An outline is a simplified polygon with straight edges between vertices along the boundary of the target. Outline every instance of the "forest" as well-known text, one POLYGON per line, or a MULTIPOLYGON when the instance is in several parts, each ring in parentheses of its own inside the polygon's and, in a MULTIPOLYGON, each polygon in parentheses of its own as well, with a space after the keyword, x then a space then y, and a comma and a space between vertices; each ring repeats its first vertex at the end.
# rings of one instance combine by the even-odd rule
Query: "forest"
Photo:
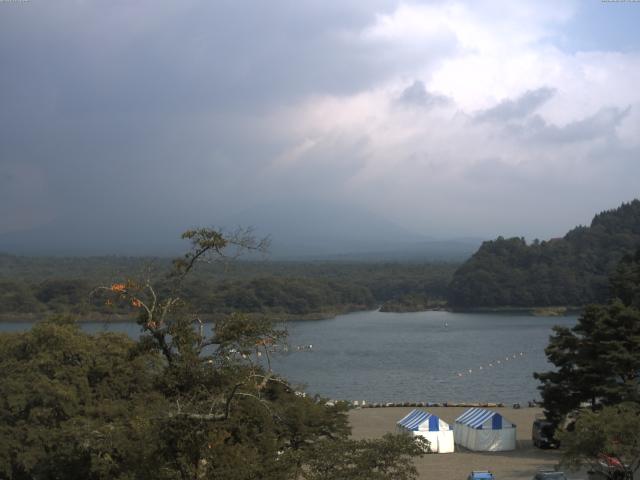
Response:
POLYGON ((600 303, 606 300, 609 294, 609 276, 623 256, 633 252, 640 243, 640 201, 636 199, 617 208, 597 214, 589 226, 578 226, 561 238, 527 243, 524 238, 498 238, 492 241, 484 242, 477 252, 456 271, 449 287, 448 298, 449 304, 455 307, 505 307, 582 306, 591 303, 600 303))
MULTIPOLYGON (((184 288, 195 311, 204 316, 226 315, 232 312, 266 315, 273 319, 300 318, 323 318, 346 312, 382 307, 386 311, 400 311, 421 310, 445 303, 448 285, 458 264, 449 263, 390 263, 308 262, 275 262, 267 260, 261 261, 237 261, 222 265, 204 265, 185 282, 184 288)), ((161 278, 171 267, 171 262, 165 258, 122 257, 27 257, 0 255, 0 318, 15 319, 52 314, 71 313, 91 318, 114 319, 130 314, 128 306, 118 302, 106 303, 100 294, 91 294, 96 285, 120 281, 124 278, 161 278)))
MULTIPOLYGON (((608 278, 622 257, 635 250, 640 243, 640 200, 634 200, 617 208, 597 214, 589 226, 578 226, 561 238, 529 243, 522 237, 496 239, 484 242, 477 252, 462 265, 449 262, 279 261, 250 259, 212 265, 203 265, 183 285, 195 313, 207 318, 238 312, 283 320, 290 318, 303 319, 325 318, 348 312, 378 308, 389 313, 447 308, 455 309, 496 308, 577 307, 606 300, 610 292, 608 278)), ((125 278, 160 279, 173 267, 169 258, 108 256, 100 257, 29 257, 0 254, 0 320, 31 320, 52 314, 69 313, 95 320, 130 320, 128 306, 118 302, 106 303, 99 294, 92 294, 95 285, 121 281, 125 278)))
MULTIPOLYGON (((0 478, 17 480, 133 480, 183 480, 222 478, 229 480, 330 480, 338 478, 357 480, 414 480, 418 473, 411 459, 429 452, 429 442, 416 442, 409 436, 388 434, 377 440, 351 440, 347 414, 348 405, 300 393, 259 358, 286 340, 286 333, 268 321, 237 314, 215 321, 211 333, 206 332, 200 319, 192 314, 188 293, 183 290, 184 281, 207 256, 220 261, 224 247, 235 240, 208 229, 185 232, 193 247, 156 281, 146 280, 140 283, 132 279, 99 287, 105 301, 121 303, 133 312, 142 333, 138 341, 117 333, 86 334, 70 315, 58 315, 37 323, 30 331, 0 334, 0 478)), ((247 249, 257 245, 248 237, 241 241, 247 249)))

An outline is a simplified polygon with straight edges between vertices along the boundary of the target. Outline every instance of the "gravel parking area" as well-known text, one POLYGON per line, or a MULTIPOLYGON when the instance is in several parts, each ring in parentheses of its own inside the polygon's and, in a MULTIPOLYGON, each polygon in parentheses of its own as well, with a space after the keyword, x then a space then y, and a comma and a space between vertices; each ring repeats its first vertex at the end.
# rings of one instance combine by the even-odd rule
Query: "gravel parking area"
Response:
MULTIPOLYGON (((431 454, 415 461, 422 480, 465 480, 472 470, 489 470, 494 473, 496 480, 511 480, 532 479, 537 470, 541 468, 551 469, 559 463, 560 450, 542 450, 532 445, 531 436, 532 424, 536 415, 543 413, 540 408, 524 408, 519 409, 507 408, 492 408, 517 425, 517 450, 506 452, 473 452, 460 448, 456 444, 456 452, 447 454, 431 454)), ((410 407, 387 407, 383 408, 352 409, 349 414, 353 438, 358 439, 379 437, 387 433, 396 431, 396 422, 413 409, 410 407)), ((457 407, 424 408, 451 424, 467 408, 457 407)), ((565 472, 570 480, 586 478, 585 474, 565 472)))

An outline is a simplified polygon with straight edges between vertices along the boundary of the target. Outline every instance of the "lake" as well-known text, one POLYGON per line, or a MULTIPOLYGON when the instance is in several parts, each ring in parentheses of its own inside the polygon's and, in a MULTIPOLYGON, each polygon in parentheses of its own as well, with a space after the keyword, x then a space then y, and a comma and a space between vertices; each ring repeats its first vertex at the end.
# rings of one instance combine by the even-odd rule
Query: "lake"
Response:
MULTIPOLYGON (((550 370, 544 352, 553 325, 573 326, 578 317, 536 317, 518 314, 430 312, 406 313, 385 313, 370 311, 341 315, 333 319, 313 321, 292 321, 287 323, 290 348, 289 353, 276 355, 272 362, 274 369, 295 384, 305 382, 307 392, 335 399, 375 402, 487 402, 522 403, 539 398, 532 372, 550 370), (299 352, 296 346, 308 346, 299 352)), ((82 328, 89 332, 122 331, 135 338, 140 328, 132 323, 85 323, 82 328)), ((0 331, 18 331, 31 327, 24 323, 2 323, 0 331)))

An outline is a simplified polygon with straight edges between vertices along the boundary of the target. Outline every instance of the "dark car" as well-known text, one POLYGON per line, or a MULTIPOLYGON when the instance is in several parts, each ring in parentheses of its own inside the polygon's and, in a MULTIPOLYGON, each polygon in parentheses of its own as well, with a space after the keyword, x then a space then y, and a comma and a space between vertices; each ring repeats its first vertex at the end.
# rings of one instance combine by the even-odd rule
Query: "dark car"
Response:
POLYGON ((555 437, 555 425, 547 419, 537 419, 533 421, 532 434, 532 440, 534 445, 539 448, 559 448, 560 442, 555 437))
POLYGON ((533 478, 533 480, 567 480, 566 476, 563 472, 559 471, 538 471, 533 478))

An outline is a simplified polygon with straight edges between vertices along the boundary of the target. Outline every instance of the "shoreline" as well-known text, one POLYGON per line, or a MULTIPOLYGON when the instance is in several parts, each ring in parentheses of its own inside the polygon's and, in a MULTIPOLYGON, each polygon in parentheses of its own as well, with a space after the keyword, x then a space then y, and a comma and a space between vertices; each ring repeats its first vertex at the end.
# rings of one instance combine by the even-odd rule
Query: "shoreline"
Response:
MULTIPOLYGON (((67 312, 43 312, 41 313, 4 313, 0 314, 0 323, 33 323, 60 315, 68 315, 75 318, 78 323, 135 323, 137 320, 137 315, 121 314, 104 314, 93 312, 86 314, 67 312)), ((368 308, 364 309, 346 309, 337 311, 317 312, 306 314, 272 314, 250 313, 239 313, 251 318, 266 318, 274 322, 303 321, 328 320, 338 316, 353 313, 370 312, 374 312, 379 310, 368 308)), ((205 323, 213 323, 216 319, 227 317, 232 314, 224 313, 199 315, 197 316, 205 323)))
POLYGON ((518 402, 510 404, 507 402, 384 402, 380 403, 376 402, 369 402, 365 400, 358 401, 358 400, 351 401, 341 400, 329 400, 333 403, 347 403, 351 409, 393 408, 485 408, 511 408, 515 410, 530 408, 542 408, 541 402, 535 400, 531 401, 524 405, 518 402))
MULTIPOLYGON (((491 307, 459 308, 444 306, 435 306, 431 308, 416 310, 404 309, 400 311, 393 311, 383 310, 381 305, 374 309, 369 307, 361 308, 350 306, 348 308, 304 314, 295 314, 285 313, 279 314, 243 313, 249 317, 258 318, 266 318, 274 322, 305 321, 330 320, 342 315, 356 313, 377 312, 385 314, 397 314, 431 312, 470 313, 471 314, 506 314, 510 313, 536 317, 559 317, 581 313, 584 307, 569 306, 553 307, 491 307)), ((77 318, 78 323, 127 323, 136 322, 138 316, 123 314, 103 314, 95 312, 84 314, 65 312, 45 312, 41 313, 0 313, 0 323, 34 323, 58 315, 69 315, 77 318)), ((231 315, 227 313, 200 315, 201 319, 206 323, 214 322, 218 318, 223 318, 231 315)))
POLYGON ((539 306, 525 307, 503 306, 501 307, 449 307, 448 310, 455 313, 525 313, 534 316, 565 316, 571 314, 579 314, 584 310, 585 306, 539 306))

